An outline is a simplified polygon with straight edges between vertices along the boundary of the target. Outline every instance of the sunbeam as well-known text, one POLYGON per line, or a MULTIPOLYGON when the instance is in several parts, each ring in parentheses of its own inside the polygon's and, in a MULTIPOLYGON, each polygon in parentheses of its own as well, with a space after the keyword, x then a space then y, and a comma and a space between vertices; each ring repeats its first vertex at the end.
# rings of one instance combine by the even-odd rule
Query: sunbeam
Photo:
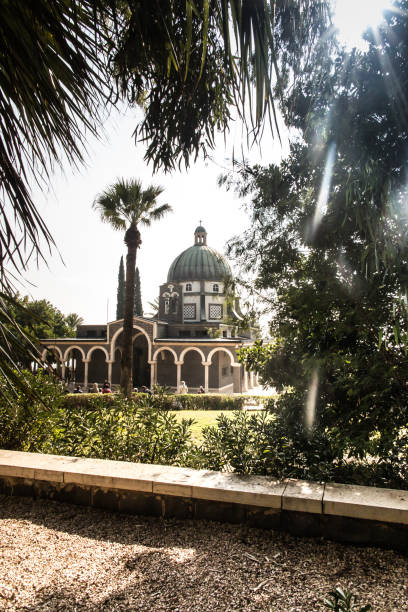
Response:
POLYGON ((330 192, 331 181, 333 173, 333 168, 335 160, 336 151, 336 147, 335 143, 331 143, 327 154, 325 168, 322 181, 318 199, 316 205, 312 226, 312 238, 315 233, 327 209, 327 204, 330 192))
POLYGON ((384 11, 389 8, 391 4, 391 0, 357 0, 338 0, 335 2, 334 17, 334 24, 338 31, 338 37, 341 43, 350 48, 354 47, 363 48, 367 45, 362 38, 364 31, 371 27, 374 30, 384 20, 384 11))

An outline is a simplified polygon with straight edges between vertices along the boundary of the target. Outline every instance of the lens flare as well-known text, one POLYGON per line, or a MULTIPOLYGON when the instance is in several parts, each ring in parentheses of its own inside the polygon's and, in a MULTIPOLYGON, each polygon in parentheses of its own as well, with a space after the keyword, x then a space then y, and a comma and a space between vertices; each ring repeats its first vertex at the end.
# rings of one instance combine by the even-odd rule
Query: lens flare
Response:
POLYGON ((317 394, 319 382, 319 377, 317 368, 315 368, 312 374, 311 381, 308 393, 305 409, 305 426, 308 432, 311 432, 314 426, 316 415, 316 406, 317 394))
POLYGON ((327 204, 330 193, 330 189, 336 153, 336 147, 335 143, 331 143, 327 154, 325 168, 318 199, 316 205, 312 226, 312 238, 315 233, 327 209, 327 204))

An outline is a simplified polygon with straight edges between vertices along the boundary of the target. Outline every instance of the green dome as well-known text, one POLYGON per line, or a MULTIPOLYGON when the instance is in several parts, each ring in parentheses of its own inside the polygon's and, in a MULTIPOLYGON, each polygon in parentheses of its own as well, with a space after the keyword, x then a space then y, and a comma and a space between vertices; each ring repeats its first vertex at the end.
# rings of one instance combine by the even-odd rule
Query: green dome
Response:
POLYGON ((226 259, 215 250, 203 244, 196 244, 183 251, 173 262, 169 269, 167 282, 191 281, 198 280, 223 281, 227 276, 231 276, 231 269, 226 259))
POLYGON ((206 231, 204 227, 200 225, 195 229, 195 233, 206 233, 206 231))

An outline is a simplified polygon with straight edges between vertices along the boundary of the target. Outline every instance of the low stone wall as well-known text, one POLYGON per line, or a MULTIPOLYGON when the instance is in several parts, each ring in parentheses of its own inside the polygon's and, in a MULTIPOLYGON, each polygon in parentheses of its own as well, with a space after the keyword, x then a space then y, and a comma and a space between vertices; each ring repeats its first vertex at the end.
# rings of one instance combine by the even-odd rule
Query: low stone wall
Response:
POLYGON ((312 537, 323 537, 350 543, 372 545, 408 551, 408 492, 404 491, 338 484, 324 484, 295 480, 276 481, 266 477, 240 475, 164 466, 58 456, 0 450, 0 493, 4 495, 28 496, 102 508, 124 513, 183 518, 195 518, 247 524, 252 526, 285 530, 296 535, 312 537))

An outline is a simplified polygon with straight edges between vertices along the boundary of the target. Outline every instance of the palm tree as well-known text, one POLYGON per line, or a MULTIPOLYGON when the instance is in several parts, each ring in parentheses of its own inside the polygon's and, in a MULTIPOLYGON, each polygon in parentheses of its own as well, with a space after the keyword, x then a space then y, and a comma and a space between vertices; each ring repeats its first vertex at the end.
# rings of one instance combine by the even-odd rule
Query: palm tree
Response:
POLYGON ((149 226, 153 220, 157 220, 173 209, 167 203, 157 207, 156 199, 163 192, 163 188, 151 185, 146 190, 142 190, 141 182, 137 180, 126 180, 122 178, 102 192, 94 201, 93 208, 99 211, 102 221, 110 224, 116 230, 125 231, 124 241, 127 247, 126 267, 125 302, 123 333, 123 347, 121 363, 121 390, 129 398, 132 389, 133 353, 133 319, 135 284, 136 254, 141 244, 140 234, 138 224, 149 226))
POLYGON ((70 313, 65 317, 65 321, 69 329, 69 333, 73 335, 74 335, 77 327, 83 323, 84 319, 81 317, 76 313, 70 313))

